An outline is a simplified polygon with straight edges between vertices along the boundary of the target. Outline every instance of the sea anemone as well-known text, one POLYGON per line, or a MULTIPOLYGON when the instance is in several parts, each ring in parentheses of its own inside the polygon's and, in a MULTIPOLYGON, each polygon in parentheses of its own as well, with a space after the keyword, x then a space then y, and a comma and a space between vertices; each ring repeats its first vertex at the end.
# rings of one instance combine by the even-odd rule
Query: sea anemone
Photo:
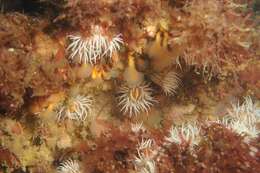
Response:
POLYGON ((57 167, 57 172, 60 173, 81 173, 79 164, 75 160, 69 159, 65 161, 60 164, 61 165, 57 167))
POLYGON ((67 48, 67 49, 70 53, 69 59, 70 59, 79 63, 85 63, 95 64, 104 57, 106 57, 111 58, 114 52, 118 51, 123 43, 122 34, 119 34, 115 36, 111 39, 106 35, 102 34, 101 28, 99 26, 95 26, 91 28, 93 32, 91 36, 85 38, 79 35, 69 35, 68 37, 71 42, 67 48))
POLYGON ((135 156, 135 160, 134 161, 135 167, 139 173, 156 173, 156 167, 155 163, 153 159, 145 155, 138 150, 138 154, 139 155, 135 156))
POLYGON ((231 130, 241 135, 246 135, 247 139, 252 139, 258 137, 260 131, 257 127, 257 125, 256 125, 259 120, 260 114, 260 110, 257 106, 252 100, 251 97, 245 97, 245 101, 242 105, 236 104, 232 104, 232 109, 228 110, 228 115, 226 116, 220 121, 219 122, 231 130))
POLYGON ((160 74, 160 73, 155 74, 151 76, 151 80, 162 88, 163 92, 168 96, 172 95, 176 93, 176 90, 179 86, 181 82, 180 79, 175 71, 168 71, 168 72, 160 74))
POLYGON ((180 126, 172 126, 170 130, 170 134, 167 138, 166 136, 166 141, 171 143, 175 143, 179 145, 183 144, 184 143, 189 143, 189 146, 194 147, 192 146, 198 145, 198 144, 200 140, 200 127, 195 123, 184 123, 180 126))
POLYGON ((108 41, 108 46, 106 50, 103 54, 104 55, 108 56, 110 58, 112 57, 113 53, 120 50, 122 44, 124 43, 122 38, 122 34, 117 34, 119 35, 114 36, 111 41, 108 41))
POLYGON ((152 96, 152 90, 150 87, 150 85, 144 82, 139 85, 135 87, 129 87, 126 85, 120 86, 118 94, 119 94, 118 98, 119 102, 118 104, 121 108, 121 112, 122 110, 125 114, 128 113, 129 113, 130 116, 140 114, 138 113, 145 111, 146 113, 155 102, 156 102, 152 96))
POLYGON ((245 119, 247 121, 254 121, 256 122, 260 117, 260 109, 257 105, 257 104, 252 101, 251 97, 248 96, 244 98, 244 101, 242 105, 239 105, 239 103, 235 104, 232 104, 232 109, 229 109, 228 112, 229 116, 233 117, 237 117, 245 119))
POLYGON ((257 138, 260 132, 258 128, 257 127, 256 123, 249 118, 245 118, 247 119, 236 117, 226 116, 221 119, 214 122, 222 125, 228 129, 240 135, 244 135, 245 136, 245 140, 247 143, 251 139, 257 138))
POLYGON ((242 119, 236 119, 231 121, 228 127, 235 132, 241 135, 247 135, 245 136, 251 139, 256 138, 257 138, 260 133, 260 132, 257 128, 255 123, 249 123, 245 121, 242 119))
POLYGON ((146 149, 151 148, 152 144, 153 144, 153 140, 151 139, 145 139, 143 137, 140 143, 138 143, 138 150, 142 150, 146 149))
POLYGON ((58 122, 66 118, 73 120, 84 121, 90 113, 92 110, 93 103, 93 99, 92 96, 88 96, 78 95, 77 96, 68 98, 64 102, 57 106, 58 107, 54 110, 57 114, 57 120, 58 122))
POLYGON ((131 124, 131 131, 135 133, 138 133, 145 130, 144 125, 143 127, 143 122, 138 123, 140 122, 138 122, 136 123, 131 124))
POLYGON ((129 113, 130 116, 139 114, 139 113, 144 111, 148 112, 148 111, 155 101, 153 97, 152 96, 152 89, 150 88, 150 84, 145 82, 144 79, 144 74, 141 72, 137 71, 136 67, 135 66, 135 58, 131 55, 133 54, 129 53, 128 58, 128 66, 125 70, 123 74, 123 75, 125 82, 119 89, 118 96, 119 103, 118 104, 121 108, 121 109, 125 114, 129 113))

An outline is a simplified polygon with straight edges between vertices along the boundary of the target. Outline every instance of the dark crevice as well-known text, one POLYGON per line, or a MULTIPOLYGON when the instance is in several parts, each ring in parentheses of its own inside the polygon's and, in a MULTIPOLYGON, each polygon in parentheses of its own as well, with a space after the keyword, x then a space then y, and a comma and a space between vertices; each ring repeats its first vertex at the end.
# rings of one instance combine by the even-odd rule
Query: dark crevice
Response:
POLYGON ((0 8, 2 13, 15 12, 19 12, 32 16, 47 15, 51 17, 53 17, 57 16, 59 12, 62 8, 63 4, 63 0, 0 0, 0 8))

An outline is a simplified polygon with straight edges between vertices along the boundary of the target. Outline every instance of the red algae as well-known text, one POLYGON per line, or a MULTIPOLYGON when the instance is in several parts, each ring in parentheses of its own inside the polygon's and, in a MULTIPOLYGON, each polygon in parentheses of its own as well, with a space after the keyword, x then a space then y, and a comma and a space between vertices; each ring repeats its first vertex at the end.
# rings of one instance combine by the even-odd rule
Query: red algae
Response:
POLYGON ((48 172, 69 173, 226 173, 260 173, 260 137, 259 49, 258 14, 255 1, 231 0, 96 0, 39 0, 10 4, 5 0, 0 0, 0 173, 15 173, 19 172, 34 173, 48 172))

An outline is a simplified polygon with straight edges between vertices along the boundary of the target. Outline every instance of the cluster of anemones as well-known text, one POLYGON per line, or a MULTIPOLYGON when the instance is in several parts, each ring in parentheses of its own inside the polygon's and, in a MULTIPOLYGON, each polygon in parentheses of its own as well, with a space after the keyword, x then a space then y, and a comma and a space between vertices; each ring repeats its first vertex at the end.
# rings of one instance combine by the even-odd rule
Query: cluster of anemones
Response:
MULTIPOLYGON (((70 44, 69 44, 67 49, 69 53, 69 58, 75 62, 82 63, 87 63, 96 65, 101 62, 101 63, 105 62, 102 60, 106 58, 111 58, 114 53, 120 50, 120 49, 123 44, 122 34, 119 34, 112 37, 108 36, 108 34, 104 32, 103 28, 97 25, 91 26, 91 35, 86 37, 74 35, 69 35, 70 44)), ((123 73, 124 82, 119 88, 117 94, 118 104, 124 114, 129 114, 130 116, 139 114, 143 112, 148 112, 153 105, 156 101, 152 95, 153 91, 151 87, 151 83, 144 80, 144 73, 137 70, 135 64, 135 58, 132 53, 129 53, 128 60, 128 65, 125 69, 123 73)), ((166 95, 173 95, 180 84, 180 80, 176 72, 172 70, 167 69, 166 71, 162 71, 153 73, 148 75, 153 83, 159 86, 166 95)), ((158 37, 155 42, 158 44, 162 41, 158 37)), ((160 33, 156 35, 160 37, 160 33)))
POLYGON ((248 140, 252 139, 257 138, 260 133, 260 131, 257 127, 257 123, 259 123, 260 119, 260 110, 258 106, 252 101, 251 97, 245 97, 244 103, 240 105, 239 103, 235 104, 232 104, 232 108, 228 110, 228 114, 222 119, 217 122, 221 124, 222 124, 232 131, 241 135, 245 135, 245 139, 248 140))
MULTIPOLYGON (((130 116, 138 114, 142 112, 146 112, 150 109, 153 104, 157 102, 152 94, 153 90, 151 87, 151 83, 145 81, 144 77, 144 73, 137 71, 135 64, 135 57, 129 54, 128 59, 128 65, 123 74, 125 81, 123 85, 119 88, 118 95, 119 105, 124 113, 128 113, 130 116)), ((149 75, 150 79, 161 88, 165 95, 173 95, 178 87, 180 83, 179 77, 176 72, 169 70, 163 72, 149 75)))

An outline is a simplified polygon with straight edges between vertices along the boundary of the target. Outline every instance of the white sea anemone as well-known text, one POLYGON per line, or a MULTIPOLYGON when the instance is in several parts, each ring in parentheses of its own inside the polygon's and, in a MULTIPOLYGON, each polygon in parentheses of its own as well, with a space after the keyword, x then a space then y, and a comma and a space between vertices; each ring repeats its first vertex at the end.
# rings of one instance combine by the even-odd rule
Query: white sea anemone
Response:
POLYGON ((114 52, 119 51, 121 47, 122 44, 124 43, 122 38, 122 34, 117 34, 119 35, 114 36, 111 41, 108 42, 108 46, 106 50, 103 54, 103 56, 105 55, 111 58, 114 52))
POLYGON ((88 96, 78 95, 74 97, 71 97, 66 100, 56 108, 57 117, 57 121, 60 121, 67 118, 72 120, 83 121, 87 118, 87 116, 91 113, 93 105, 93 100, 92 96, 88 96))
POLYGON ((184 142, 189 142, 189 143, 191 147, 197 145, 198 145, 199 142, 201 137, 200 136, 200 127, 195 123, 184 123, 180 126, 172 126, 170 130, 170 134, 169 136, 165 138, 167 142, 174 143, 178 144, 179 145, 183 143, 184 142))
POLYGON ((260 133, 260 131, 257 129, 256 124, 252 123, 248 123, 241 119, 236 119, 231 121, 228 127, 235 132, 241 135, 245 135, 249 138, 254 138, 258 137, 258 136, 260 133))
POLYGON ((81 173, 79 164, 75 160, 69 159, 65 161, 60 164, 61 165, 57 167, 57 172, 60 173, 81 173))
POLYGON ((236 117, 226 116, 221 119, 222 120, 217 120, 216 123, 221 124, 232 131, 240 135, 245 135, 246 139, 245 137, 246 140, 256 138, 260 133, 260 132, 257 127, 255 121, 251 121, 253 120, 249 117, 247 118, 236 117))
POLYGON ((152 89, 151 89, 149 84, 143 82, 139 85, 135 87, 130 87, 126 85, 121 86, 118 93, 119 94, 118 98, 119 102, 118 104, 121 108, 121 112, 122 110, 125 114, 128 113, 129 113, 130 116, 140 114, 138 113, 145 111, 146 113, 155 102, 156 102, 152 96, 152 89))
POLYGON ((145 130, 144 125, 143 127, 143 122, 139 122, 131 124, 131 128, 132 132, 137 133, 138 133, 145 130))
POLYGON ((143 154, 138 150, 138 154, 139 155, 135 156, 135 160, 134 161, 135 167, 138 172, 139 173, 156 173, 156 166, 154 160, 150 157, 147 156, 143 154))
POLYGON ((244 101, 242 105, 238 104, 240 103, 234 104, 232 104, 232 109, 228 110, 228 112, 229 116, 234 117, 238 117, 244 119, 246 121, 252 121, 256 122, 260 117, 260 107, 256 106, 258 105, 252 101, 251 97, 248 96, 244 98, 244 101))
POLYGON ((69 35, 68 37, 71 42, 70 43, 67 48, 67 49, 70 53, 69 59, 70 59, 79 63, 85 63, 96 64, 98 60, 102 59, 103 57, 107 57, 111 58, 114 52, 118 51, 123 43, 122 34, 119 34, 115 36, 111 39, 106 35, 102 34, 101 29, 99 26, 95 26, 91 28, 93 32, 91 36, 85 38, 79 35, 69 35))
POLYGON ((162 74, 156 74, 151 76, 152 81, 154 82, 161 87, 164 93, 169 96, 175 94, 177 89, 181 83, 181 81, 176 72, 174 71, 169 71, 169 72, 162 74))
POLYGON ((153 141, 152 139, 145 139, 143 137, 140 143, 138 143, 138 150, 143 150, 148 149, 152 147, 153 141))
POLYGON ((227 127, 229 129, 241 135, 245 135, 246 136, 246 140, 256 138, 260 134, 260 130, 257 127, 257 122, 259 122, 260 112, 260 110, 250 97, 245 97, 244 103, 240 105, 239 103, 235 104, 232 104, 232 108, 228 110, 228 115, 223 118, 224 119, 217 121, 227 127))

